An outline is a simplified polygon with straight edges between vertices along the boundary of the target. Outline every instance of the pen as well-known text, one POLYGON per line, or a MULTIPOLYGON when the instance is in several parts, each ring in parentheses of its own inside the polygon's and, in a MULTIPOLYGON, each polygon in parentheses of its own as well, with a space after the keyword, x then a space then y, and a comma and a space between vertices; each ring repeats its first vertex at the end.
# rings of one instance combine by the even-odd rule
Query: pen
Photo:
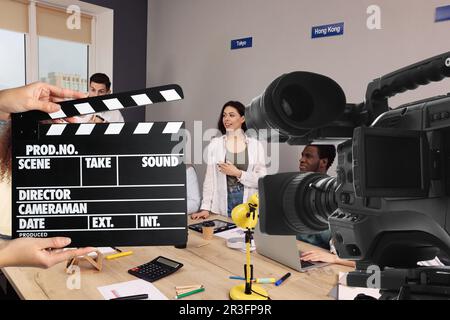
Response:
POLYGON ((131 251, 125 251, 127 252, 122 252, 115 254, 113 254, 106 256, 106 259, 109 260, 121 257, 127 256, 133 254, 133 252, 131 251))
POLYGON ((201 288, 191 291, 181 294, 178 295, 174 298, 177 299, 178 299, 189 296, 193 294, 205 291, 205 288, 201 288))
POLYGON ((148 294, 140 294, 136 295, 126 296, 109 299, 112 300, 139 300, 148 299, 148 294))
MULTIPOLYGON (((275 283, 276 281, 276 279, 274 278, 257 278, 255 279, 251 279, 252 282, 254 282, 262 284, 275 283)), ((237 276, 230 276, 229 279, 240 280, 247 280, 243 277, 237 276)))
MULTIPOLYGON (((229 279, 240 280, 247 280, 243 277, 237 276, 229 276, 229 279)), ((253 278, 252 280, 254 280, 253 278)))
POLYGON ((291 273, 287 272, 289 273, 287 273, 281 278, 277 281, 275 283, 276 286, 278 286, 282 284, 287 278, 291 276, 291 273))
POLYGON ((257 278, 255 282, 257 283, 264 284, 275 283, 276 281, 276 279, 274 278, 257 278))
POLYGON ((111 248, 120 253, 123 251, 115 247, 111 247, 111 248))

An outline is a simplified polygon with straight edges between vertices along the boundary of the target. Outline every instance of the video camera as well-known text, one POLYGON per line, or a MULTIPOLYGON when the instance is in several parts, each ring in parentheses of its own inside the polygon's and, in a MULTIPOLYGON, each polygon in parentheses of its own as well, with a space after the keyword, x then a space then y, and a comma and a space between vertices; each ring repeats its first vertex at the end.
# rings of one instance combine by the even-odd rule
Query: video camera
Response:
MULTIPOLYGON (((417 262, 433 259, 438 254, 450 254, 450 94, 428 98, 392 109, 387 105, 389 97, 450 76, 450 51, 390 73, 369 83, 364 104, 347 104, 344 92, 336 82, 325 76, 308 72, 294 72, 280 76, 271 83, 262 95, 254 98, 246 110, 247 127, 255 129, 278 129, 279 140, 294 145, 305 145, 314 141, 325 142, 330 139, 346 141, 338 145, 337 178, 317 173, 281 173, 259 179, 260 215, 261 232, 277 235, 316 233, 330 228, 333 242, 340 258, 357 260, 357 270, 346 281, 361 286, 370 275, 365 273, 369 265, 376 265, 381 269, 381 289, 393 290, 413 281, 418 291, 433 283, 440 288, 442 283, 433 282, 439 268, 424 271, 417 267, 417 262), (395 277, 401 277, 402 281, 392 281, 391 270, 399 268, 407 270, 400 274, 398 269, 395 277)), ((444 268, 447 275, 444 294, 449 295, 450 279, 449 269, 444 268)))

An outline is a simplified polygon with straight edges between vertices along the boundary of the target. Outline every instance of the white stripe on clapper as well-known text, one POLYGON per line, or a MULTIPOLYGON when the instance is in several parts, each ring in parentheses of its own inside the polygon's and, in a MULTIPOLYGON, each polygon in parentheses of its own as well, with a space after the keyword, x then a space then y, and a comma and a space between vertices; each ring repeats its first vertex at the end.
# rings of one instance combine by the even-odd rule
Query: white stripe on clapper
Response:
POLYGON ((164 98, 167 102, 168 101, 180 100, 181 98, 178 93, 173 89, 168 90, 160 91, 160 93, 164 98))
POLYGON ((84 103, 76 104, 74 105, 78 112, 82 115, 88 114, 91 113, 95 113, 95 111, 91 106, 88 102, 84 103))
POLYGON ((136 103, 139 106, 151 104, 153 103, 150 99, 146 94, 140 94, 136 95, 133 95, 131 96, 132 98, 136 103))
POLYGON ((75 135, 90 135, 93 130, 95 126, 95 124, 92 124, 88 123, 86 124, 80 124, 80 125, 75 135))
POLYGON ((124 125, 124 123, 110 123, 108 126, 108 127, 104 134, 107 135, 115 135, 120 134, 121 131, 124 125))
POLYGON ((124 108, 124 107, 121 103, 117 98, 112 98, 114 99, 109 99, 103 100, 103 102, 107 107, 109 110, 113 110, 120 109, 124 108))
POLYGON ((150 131, 153 125, 153 123, 138 123, 138 124, 133 134, 148 134, 150 131))
POLYGON ((51 113, 49 113, 49 116, 53 119, 61 118, 66 117, 67 117, 65 113, 61 110, 59 110, 59 111, 51 113))
POLYGON ((48 136, 57 136, 61 135, 64 130, 66 126, 66 124, 52 124, 46 134, 48 136))
POLYGON ((182 122, 168 122, 166 126, 163 131, 164 134, 173 134, 178 133, 182 125, 182 122))

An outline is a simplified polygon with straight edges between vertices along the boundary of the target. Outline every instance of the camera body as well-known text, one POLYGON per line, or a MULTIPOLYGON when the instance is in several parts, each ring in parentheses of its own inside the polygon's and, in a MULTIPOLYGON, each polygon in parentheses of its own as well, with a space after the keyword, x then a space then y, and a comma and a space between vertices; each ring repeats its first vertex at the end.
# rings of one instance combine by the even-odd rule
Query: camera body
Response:
POLYGON ((373 127, 359 127, 354 130, 353 139, 338 145, 338 158, 336 200, 338 208, 330 215, 329 220, 333 242, 340 257, 360 261, 369 264, 373 263, 385 268, 385 266, 407 268, 417 266, 418 261, 431 260, 442 250, 447 251, 450 246, 450 214, 449 179, 448 171, 450 167, 449 149, 450 141, 450 118, 439 121, 430 121, 437 112, 450 112, 450 97, 443 97, 432 104, 425 102, 385 113, 373 127), (381 125, 395 121, 395 127, 385 127, 381 125))
MULTIPOLYGON (((288 127, 282 127, 280 131, 290 144, 308 144, 313 141, 326 142, 329 138, 346 140, 337 147, 338 161, 336 178, 316 173, 281 173, 264 177, 259 180, 260 214, 260 225, 262 232, 277 235, 315 233, 330 228, 333 242, 339 257, 358 261, 359 266, 375 264, 380 267, 407 268, 416 267, 418 261, 433 259, 441 251, 450 253, 450 95, 434 97, 404 105, 394 109, 388 108, 387 99, 398 93, 414 89, 418 86, 450 76, 450 53, 445 53, 404 68, 375 80, 368 85, 365 103, 351 105, 343 103, 341 88, 329 78, 324 77, 314 82, 316 87, 304 89, 302 80, 298 82, 302 95, 296 99, 285 98, 290 94, 277 92, 283 89, 282 77, 276 79, 268 89, 272 90, 253 100, 245 119, 250 119, 250 127, 263 128, 278 128, 279 124, 274 125, 272 120, 262 121, 268 108, 275 108, 286 117, 291 116, 288 127), (303 108, 311 114, 325 114, 332 107, 333 121, 329 117, 321 124, 316 116, 311 126, 306 115, 301 116, 303 108), (326 96, 328 101, 336 101, 335 105, 315 103, 326 96), (251 124, 257 109, 260 110, 256 126, 251 124), (267 102, 268 97, 286 97, 282 100, 267 102), (307 107, 302 106, 301 99, 307 100, 307 107), (289 131, 290 127, 295 127, 297 131, 289 131), (319 89, 322 84, 325 90, 319 89)), ((291 92, 295 91, 292 78, 291 73, 288 84, 291 92)), ((297 76, 303 79, 305 74, 297 72, 297 76)))

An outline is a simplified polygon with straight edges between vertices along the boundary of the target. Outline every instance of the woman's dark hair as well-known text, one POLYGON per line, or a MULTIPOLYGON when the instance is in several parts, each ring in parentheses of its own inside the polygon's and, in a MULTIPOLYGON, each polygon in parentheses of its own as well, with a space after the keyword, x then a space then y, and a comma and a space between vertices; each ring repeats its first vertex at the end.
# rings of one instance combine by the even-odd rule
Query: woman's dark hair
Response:
MULTIPOLYGON (((223 106, 221 110, 218 122, 218 129, 220 130, 223 135, 227 132, 223 123, 223 115, 224 109, 228 106, 235 108, 241 116, 245 116, 245 107, 241 102, 237 101, 227 101, 223 106)), ((244 121, 242 125, 242 129, 244 132, 247 131, 247 127, 245 121, 244 121)))
POLYGON ((12 167, 12 150, 11 127, 11 122, 9 122, 5 125, 0 126, 0 182, 5 181, 9 181, 11 177, 12 167))

